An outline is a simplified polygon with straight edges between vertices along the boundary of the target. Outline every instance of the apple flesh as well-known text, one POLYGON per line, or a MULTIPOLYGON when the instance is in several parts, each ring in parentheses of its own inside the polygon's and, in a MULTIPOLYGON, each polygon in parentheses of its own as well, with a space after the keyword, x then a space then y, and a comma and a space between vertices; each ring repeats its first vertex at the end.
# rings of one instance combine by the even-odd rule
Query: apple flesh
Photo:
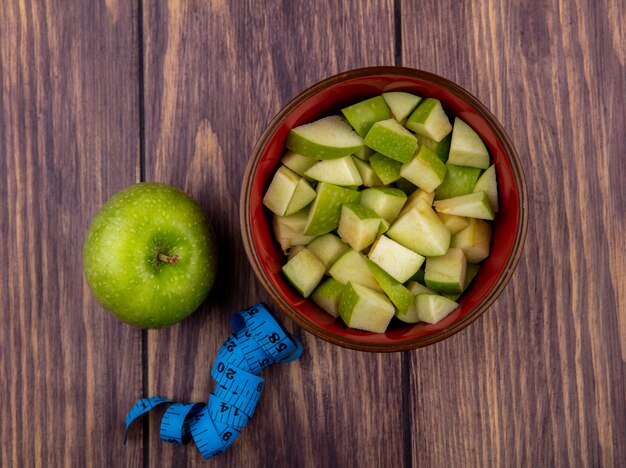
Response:
POLYGON ((489 154, 487 149, 479 135, 466 123, 461 119, 457 117, 454 122, 454 126, 450 148, 448 162, 456 165, 474 167, 483 169, 487 169, 490 164, 489 154))
POLYGON ((362 101, 342 109, 341 110, 343 114, 350 124, 361 137, 365 137, 375 122, 388 119, 392 116, 390 110, 383 96, 377 96, 372 98, 362 101))
POLYGON ((368 254, 369 259, 380 267, 398 282, 403 283, 410 279, 419 269, 424 261, 424 257, 403 246, 389 238, 383 235, 376 242, 372 247, 368 254))
POLYGON ((341 186, 357 186, 362 185, 363 181, 351 155, 342 158, 321 161, 309 168, 304 174, 305 176, 315 180, 341 186))
POLYGON ((308 124, 302 125, 291 130, 288 135, 286 141, 286 145, 288 149, 294 152, 317 159, 333 159, 347 156, 361 149, 363 145, 363 140, 350 126, 341 116, 329 116, 308 124))
POLYGON ((440 200, 468 194, 472 192, 479 177, 481 170, 477 168, 458 166, 448 163, 445 164, 447 171, 444 179, 435 192, 435 199, 440 200))
POLYGON ((327 278, 317 287, 311 296, 311 299, 321 308, 332 316, 337 318, 339 314, 339 304, 341 296, 345 287, 346 286, 333 278, 327 278))
POLYGON ((216 238, 211 224, 197 203, 177 188, 168 185, 155 183, 141 183, 126 188, 110 198, 95 216, 87 233, 83 248, 83 267, 88 285, 100 303, 124 322, 143 328, 161 328, 180 321, 195 311, 209 293, 216 277, 217 259, 216 238))
POLYGON ((395 309, 389 299, 382 294, 356 283, 349 282, 342 294, 339 305, 339 314, 348 327, 359 329, 376 333, 384 333, 394 315, 395 309))
POLYGON ((443 181, 446 174, 446 166, 437 156, 434 152, 424 145, 422 145, 416 155, 410 162, 403 164, 400 172, 402 177, 427 192, 433 192, 443 181))
POLYGON ((387 92, 382 95, 390 109, 393 116, 398 123, 403 123, 417 106, 422 99, 421 97, 405 92, 387 92))
POLYGON ((369 161, 372 168, 383 183, 388 184, 395 182, 401 178, 400 171, 402 163, 393 159, 387 157, 379 153, 375 153, 371 157, 369 161))
POLYGON ((364 144, 385 156, 403 163, 409 162, 413 157, 417 149, 417 141, 414 135, 393 119, 390 119, 377 122, 373 125, 364 140, 364 144))
POLYGON ((376 212, 379 216, 389 223, 394 222, 407 199, 406 194, 398 189, 390 187, 383 187, 379 188, 370 188, 362 191, 360 203, 364 206, 369 208, 376 212))
POLYGON ((308 297, 318 285, 322 278, 325 272, 325 268, 322 262, 314 255, 308 249, 304 248, 292 258, 283 266, 282 270, 287 278, 303 297, 308 297))
POLYGON ((433 98, 427 98, 419 104, 415 111, 410 116, 405 124, 406 128, 412 130, 418 134, 439 142, 452 131, 452 127, 447 116, 444 111, 440 101, 433 98))

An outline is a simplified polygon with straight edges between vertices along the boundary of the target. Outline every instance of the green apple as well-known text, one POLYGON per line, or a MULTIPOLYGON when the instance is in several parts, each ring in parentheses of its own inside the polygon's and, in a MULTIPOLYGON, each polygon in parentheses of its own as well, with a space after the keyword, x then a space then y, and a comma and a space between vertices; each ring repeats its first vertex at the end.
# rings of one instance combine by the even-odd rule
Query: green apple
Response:
POLYGON ((442 182, 446 174, 446 166, 433 151, 423 144, 413 159, 407 163, 402 165, 400 173, 403 178, 411 182, 420 188, 428 192, 433 192, 442 182))
POLYGON ((488 197, 483 191, 469 194, 443 200, 435 201, 433 205, 436 211, 440 213, 490 220, 494 220, 494 215, 490 205, 488 197))
POLYGON ((365 145, 388 157, 403 163, 409 162, 413 157, 417 149, 417 141, 414 135, 393 119, 390 119, 377 122, 373 125, 363 141, 365 145))
POLYGON ((342 293, 339 305, 339 314, 348 327, 359 329, 376 333, 384 333, 395 312, 394 307, 387 297, 380 293, 356 283, 349 282, 342 293))
POLYGON ((318 159, 332 159, 344 157, 356 152, 362 148, 363 144, 363 140, 350 126, 341 116, 330 116, 318 120, 311 123, 302 125, 291 130, 288 135, 286 141, 286 147, 292 151, 300 154, 318 159))
POLYGON ((288 150, 281 160, 284 165, 300 176, 304 176, 304 172, 314 165, 314 164, 319 163, 317 159, 299 154, 288 150))
POLYGON ((375 151, 368 147, 364 145, 359 149, 357 150, 352 154, 355 156, 359 159, 365 161, 369 161, 370 157, 374 154, 375 154, 375 151))
POLYGON ((263 198, 262 203, 276 215, 281 216, 285 215, 291 199, 301 178, 294 172, 289 169, 285 166, 281 165, 274 175, 272 180, 263 198))
POLYGON ((175 187, 156 183, 141 183, 129 187, 112 196, 95 216, 87 233, 83 248, 83 267, 89 287, 102 305, 123 321, 142 328, 161 328, 180 321, 197 309, 209 292, 216 277, 217 249, 214 231, 208 219, 195 201, 175 187))
POLYGON ((483 260, 489 256, 492 229, 490 224, 480 219, 468 218, 468 226, 461 230, 452 237, 451 243, 451 247, 456 247, 461 249, 465 254, 468 262, 477 263, 483 260))
POLYGON ((360 253, 352 249, 350 249, 337 260, 328 271, 328 274, 343 284, 350 282, 357 283, 374 290, 381 292, 383 291, 371 273, 367 265, 365 257, 360 253))
POLYGON ((457 166, 450 163, 445 164, 447 170, 444 180, 437 188, 435 192, 435 200, 445 199, 467 194, 472 192, 479 177, 481 170, 477 168, 461 166, 457 166))
POLYGON ((346 286, 333 278, 327 278, 317 287, 311 296, 311 299, 322 309, 334 317, 338 317, 339 313, 339 304, 341 296, 345 287, 346 286))
POLYGON ((314 255, 308 249, 304 248, 292 258, 283 266, 282 271, 290 282, 298 291, 304 297, 308 297, 318 285, 325 273, 325 268, 322 262, 314 255))
POLYGON ((410 279, 419 269, 424 261, 424 257, 403 246, 389 238, 383 235, 374 244, 368 254, 369 259, 380 267, 398 282, 403 283, 410 279))
POLYGON ((404 126, 420 135, 427 137, 437 142, 439 142, 450 133, 452 127, 447 116, 444 111, 440 101, 433 98, 427 98, 421 102, 413 113, 409 117, 404 126))
POLYGON ((437 215, 444 225, 450 232, 453 236, 468 226, 471 218, 467 218, 460 216, 442 213, 436 212, 437 215))
POLYGON ((434 192, 428 192, 422 189, 417 189, 409 195, 399 215, 401 216, 408 211, 414 207, 422 200, 426 202, 428 206, 431 206, 434 200, 434 192))
POLYGON ((342 206, 340 218, 337 232, 343 241, 350 245, 355 251, 361 251, 373 243, 380 230, 381 223, 381 219, 375 211, 358 203, 347 203, 342 206))
POLYGON ((384 185, 384 184, 377 175, 369 163, 358 158, 353 156, 353 160, 356 167, 363 181, 363 185, 366 187, 379 187, 384 185))
POLYGON ((316 188, 316 197, 309 209, 308 216, 304 232, 307 235, 316 236, 330 232, 337 228, 341 212, 341 207, 343 203, 358 202, 360 198, 360 193, 354 190, 337 186, 329 183, 319 182, 316 188))
POLYGON ((321 161, 306 170, 304 174, 305 176, 315 180, 341 186, 360 186, 363 182, 352 156, 347 156, 340 158, 321 161))
POLYGON ((489 167, 490 163, 489 153, 480 136, 464 121, 457 117, 454 122, 454 126, 450 148, 448 162, 460 166, 467 166, 485 169, 489 167))
POLYGON ((326 272, 346 251, 350 249, 350 247, 335 235, 331 233, 327 233, 314 239, 307 247, 313 254, 320 259, 325 266, 326 272))
POLYGON ((379 153, 375 153, 369 160, 370 165, 380 179, 385 184, 389 184, 401 179, 400 170, 403 163, 387 157, 379 153))
POLYGON ((431 324, 436 324, 452 312, 458 308, 458 304, 455 302, 443 296, 430 294, 418 294, 416 297, 416 307, 419 320, 431 324))
POLYGON ((304 233, 308 217, 307 208, 300 211, 289 216, 280 216, 274 215, 272 221, 273 230, 275 237, 279 243, 284 253, 287 253, 292 246, 305 245, 312 241, 316 237, 307 235, 304 233))
POLYGON ((477 192, 484 191, 487 195, 493 212, 497 213, 499 209, 497 182, 495 164, 486 169, 477 181, 472 192, 477 192))
POLYGON ((431 290, 422 284, 416 281, 408 281, 406 284, 407 289, 415 295, 422 294, 437 294, 437 293, 431 290))
POLYGON ((286 217, 287 216, 291 215, 301 210, 307 206, 316 198, 316 192, 307 181, 305 178, 301 178, 298 182, 285 212, 286 217))
POLYGON ((438 142, 422 135, 416 134, 416 137, 419 145, 425 145, 435 153, 444 163, 447 161, 449 152, 452 135, 452 133, 450 133, 438 142))
POLYGON ((394 222, 398 216, 406 201, 407 197, 405 193, 398 189, 390 187, 381 187, 377 188, 369 188, 362 191, 360 203, 364 206, 369 208, 376 212, 381 218, 390 223, 394 222))
POLYGON ((406 119, 417 106, 422 98, 407 92, 387 92, 382 95, 390 109, 393 116, 398 123, 403 123, 406 119))
MULTIPOLYGON (((479 269, 479 265, 473 264, 468 263, 466 269, 465 284, 463 290, 465 291, 471 283, 478 273, 479 269)), ((461 295, 461 293, 442 293, 441 295, 451 300, 456 301, 461 295)), ((432 291, 431 294, 435 294, 432 291)))
POLYGON ((372 261, 366 260, 369 269, 376 280, 387 296, 401 314, 406 314, 409 309, 412 305, 414 301, 414 295, 405 287, 372 261))
POLYGON ((343 114, 350 124, 361 137, 365 137, 374 123, 378 121, 390 119, 391 115, 390 109, 385 100, 382 96, 377 96, 372 98, 362 101, 342 109, 341 110, 343 114))
POLYGON ((427 258, 425 270, 425 280, 426 284, 429 288, 438 292, 449 293, 460 293, 464 290, 467 262, 465 255, 460 248, 450 248, 445 255, 427 258))

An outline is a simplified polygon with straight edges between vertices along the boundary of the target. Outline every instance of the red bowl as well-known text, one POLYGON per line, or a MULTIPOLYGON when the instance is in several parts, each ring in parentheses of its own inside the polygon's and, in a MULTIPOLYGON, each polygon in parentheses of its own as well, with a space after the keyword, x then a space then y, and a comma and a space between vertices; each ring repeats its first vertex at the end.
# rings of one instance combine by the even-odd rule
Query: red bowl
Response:
POLYGON ((257 143, 244 175, 240 206, 240 221, 245 249, 257 278, 276 304, 299 325, 319 337, 337 345, 353 349, 376 352, 402 351, 432 344, 448 337, 466 327, 486 310, 503 290, 517 265, 525 238, 527 221, 526 204, 526 188, 519 159, 511 141, 500 124, 484 105, 457 84, 434 74, 414 69, 398 67, 373 67, 353 70, 330 77, 312 86, 297 96, 276 115, 257 143), (410 325, 393 322, 385 333, 377 334, 347 328, 340 319, 333 318, 310 300, 302 298, 287 282, 281 274, 281 269, 286 260, 272 233, 271 214, 262 204, 262 198, 285 151, 285 140, 290 129, 331 114, 339 114, 342 107, 387 91, 408 91, 424 97, 433 97, 440 100, 448 115, 460 117, 478 133, 488 148, 497 173, 500 209, 494 221, 491 252, 488 258, 482 262, 478 275, 459 299, 459 308, 435 325, 421 323, 410 325))

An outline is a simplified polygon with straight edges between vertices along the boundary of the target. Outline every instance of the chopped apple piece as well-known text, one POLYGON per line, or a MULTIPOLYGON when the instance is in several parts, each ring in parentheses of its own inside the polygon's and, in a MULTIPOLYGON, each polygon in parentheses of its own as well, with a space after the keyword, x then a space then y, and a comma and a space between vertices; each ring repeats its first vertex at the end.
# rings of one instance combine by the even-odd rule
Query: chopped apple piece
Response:
POLYGON ((433 202, 434 207, 439 213, 450 214, 474 218, 493 220, 494 216, 487 195, 483 191, 470 194, 433 202))
POLYGON ((296 255, 283 266, 282 271, 290 282, 300 293, 304 297, 308 297, 320 282, 324 274, 325 268, 321 261, 307 249, 305 248, 296 255))
POLYGON ((290 130, 286 140, 286 145, 289 150, 300 154, 318 159, 332 159, 344 157, 359 151, 363 145, 363 140, 350 126, 341 116, 331 116, 323 118, 311 123, 305 124, 290 130))
POLYGON ((474 167, 485 169, 489 167, 490 163, 489 153, 480 136, 464 121, 457 117, 454 122, 454 126, 450 148, 448 162, 456 165, 474 167))
POLYGON ((413 157, 417 149, 417 141, 414 135, 404 128, 403 126, 393 119, 390 119, 382 121, 376 122, 371 128, 364 140, 364 142, 367 146, 388 157, 403 163, 409 162, 413 157))
POLYGON ((439 143, 444 137, 450 133, 452 127, 447 116, 444 111, 440 101, 433 98, 427 98, 419 104, 415 111, 410 116, 405 124, 406 128, 412 130, 418 134, 429 138, 439 143))
POLYGON ((339 314, 348 327, 359 329, 376 333, 384 333, 391 320, 394 315, 395 310, 389 299, 382 294, 356 283, 349 282, 343 292, 341 296, 339 307, 339 314))
POLYGON ((419 269, 424 261, 424 257, 403 246, 389 238, 383 235, 376 242, 368 254, 369 259, 381 268, 398 282, 403 283, 410 279, 419 269))

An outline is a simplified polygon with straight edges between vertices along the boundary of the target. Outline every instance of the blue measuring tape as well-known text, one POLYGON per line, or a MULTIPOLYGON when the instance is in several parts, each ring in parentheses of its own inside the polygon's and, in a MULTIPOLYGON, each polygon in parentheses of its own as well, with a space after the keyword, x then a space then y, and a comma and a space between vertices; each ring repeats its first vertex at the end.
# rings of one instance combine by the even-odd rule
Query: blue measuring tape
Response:
POLYGON ((259 303, 234 315, 231 320, 233 331, 221 347, 211 371, 211 376, 216 382, 215 388, 209 397, 208 403, 175 403, 165 397, 157 396, 140 399, 132 408, 126 417, 126 434, 134 421, 154 408, 166 404, 170 405, 163 414, 160 427, 160 437, 162 441, 180 444, 186 444, 193 440, 204 458, 207 459, 224 452, 235 440, 253 415, 264 386, 264 379, 258 375, 264 369, 272 364, 290 362, 299 358, 302 353, 301 343, 285 331, 272 315, 265 304, 259 303))

